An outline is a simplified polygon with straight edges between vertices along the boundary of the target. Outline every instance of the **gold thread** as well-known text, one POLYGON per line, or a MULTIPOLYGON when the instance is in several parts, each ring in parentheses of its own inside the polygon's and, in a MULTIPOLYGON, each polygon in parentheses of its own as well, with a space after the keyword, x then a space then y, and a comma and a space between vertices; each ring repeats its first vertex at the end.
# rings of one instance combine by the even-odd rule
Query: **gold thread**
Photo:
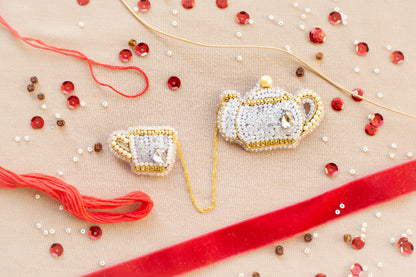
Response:
POLYGON ((120 0, 121 2, 139 22, 147 28, 161 35, 184 42, 198 46, 210 48, 226 48, 253 49, 257 49, 270 50, 280 52, 288 55, 302 64, 321 78, 344 93, 349 95, 353 95, 358 98, 368 103, 389 111, 411 118, 416 120, 416 115, 400 111, 378 103, 370 99, 356 94, 352 91, 345 88, 336 82, 332 80, 327 76, 316 69, 310 64, 296 55, 286 50, 276 47, 256 45, 222 45, 208 44, 194 41, 176 36, 162 31, 152 26, 139 17, 126 2, 125 0, 120 0))

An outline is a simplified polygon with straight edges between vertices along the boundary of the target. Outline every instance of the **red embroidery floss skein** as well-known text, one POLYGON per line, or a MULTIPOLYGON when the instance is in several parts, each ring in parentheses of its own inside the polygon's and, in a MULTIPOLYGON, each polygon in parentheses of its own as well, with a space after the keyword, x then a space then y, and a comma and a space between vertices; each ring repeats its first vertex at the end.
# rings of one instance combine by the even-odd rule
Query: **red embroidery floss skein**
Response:
POLYGON ((121 197, 110 199, 101 199, 94 197, 82 195, 76 188, 55 177, 39 173, 32 173, 20 175, 0 167, 0 188, 28 188, 41 191, 62 203, 64 209, 76 217, 82 220, 94 223, 116 223, 134 221, 144 218, 149 214, 153 206, 153 202, 147 194, 139 191, 135 191, 121 197), (119 213, 91 211, 97 209, 109 210, 136 203, 142 204, 136 210, 129 212, 119 213))

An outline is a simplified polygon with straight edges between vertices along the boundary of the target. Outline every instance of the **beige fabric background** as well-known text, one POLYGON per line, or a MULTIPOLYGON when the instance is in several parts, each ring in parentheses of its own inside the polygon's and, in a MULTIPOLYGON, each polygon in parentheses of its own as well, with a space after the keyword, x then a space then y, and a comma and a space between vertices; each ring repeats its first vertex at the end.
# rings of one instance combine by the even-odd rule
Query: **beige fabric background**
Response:
MULTIPOLYGON (((203 49, 156 35, 139 24, 117 0, 92 1, 82 8, 73 0, 61 1, 41 0, 37 1, 0 1, 0 14, 23 35, 34 37, 56 46, 76 49, 101 62, 119 65, 118 53, 131 37, 149 44, 150 52, 146 58, 134 55, 130 64, 143 68, 150 77, 151 87, 144 96, 133 100, 126 99, 96 85, 91 79, 85 62, 28 47, 16 39, 3 27, 0 32, 1 119, 0 165, 19 173, 40 172, 57 176, 58 171, 64 171, 63 179, 78 188, 84 194, 107 198, 123 195, 134 190, 142 190, 153 198, 156 206, 146 219, 133 223, 102 225, 103 235, 97 242, 80 233, 80 229, 92 226, 58 210, 59 203, 42 194, 40 200, 34 200, 35 190, 0 190, 0 208, 3 212, 0 227, 0 276, 76 276, 100 269, 99 262, 103 259, 108 266, 225 226, 300 201, 328 190, 352 179, 408 160, 406 152, 415 152, 416 122, 364 103, 357 103, 308 71, 301 80, 294 75, 298 64, 285 55, 266 51, 203 49), (302 88, 311 88, 322 97, 327 111, 323 122, 296 150, 250 153, 219 138, 217 208, 206 215, 199 214, 191 204, 180 164, 176 164, 172 172, 165 178, 139 177, 129 171, 129 165, 115 158, 108 149, 107 141, 110 131, 137 125, 168 125, 177 129, 198 203, 203 206, 210 203, 214 123, 219 94, 227 88, 245 92, 264 74, 272 75, 275 85, 292 92, 302 88), (65 80, 74 81, 75 94, 88 105, 73 111, 67 109, 60 85, 65 80), (364 132, 367 115, 379 111, 386 119, 377 136, 369 137, 364 132), (47 109, 41 110, 39 101, 25 90, 31 75, 40 77, 36 92, 45 92, 47 109), (49 248, 53 242, 60 242, 65 248, 64 255, 57 259, 50 257, 49 248), (341 170, 336 177, 328 178, 322 168, 328 162, 336 162, 341 170), (165 84, 171 75, 180 76, 183 85, 178 91, 170 91, 165 84), (344 97, 346 106, 342 112, 334 112, 329 105, 334 97, 344 97), (43 130, 33 130, 29 123, 33 115, 40 115, 46 120, 43 130), (96 142, 104 142, 104 151, 98 154, 85 151, 96 142), (66 121, 66 127, 60 130, 55 123, 54 114, 59 112, 66 121), (16 143, 13 137, 29 135, 31 141, 16 143), (54 227, 56 234, 44 236, 41 231, 54 227), (399 145, 395 151, 390 148, 391 142, 399 145), (34 228, 37 221, 43 225, 41 230, 34 228), (100 105, 104 100, 110 104, 106 109, 100 105), (360 150, 364 145, 370 149, 366 154, 360 150), (389 159, 388 153, 396 153, 396 159, 389 159), (71 162, 74 155, 79 157, 79 163, 71 162), (236 62, 237 55, 243 56, 243 62, 236 62), (84 154, 78 155, 77 148, 84 148, 84 154), (350 169, 356 169, 356 176, 349 175, 350 169), (77 27, 80 20, 86 24, 84 28, 77 27), (71 234, 64 233, 67 226, 73 230, 71 234), (169 49, 174 53, 171 58, 165 54, 169 49), (328 137, 327 144, 322 141, 323 135, 328 137)), ((198 1, 192 10, 183 9, 180 1, 154 1, 150 11, 141 15, 147 21, 165 31, 191 39, 209 43, 270 45, 281 47, 289 44, 294 52, 347 88, 362 87, 367 96, 395 108, 415 114, 415 29, 410 26, 416 11, 414 1, 356 1, 302 0, 297 10, 287 1, 232 1, 226 10, 217 9, 214 0, 198 1), (331 26, 326 17, 337 6, 350 17, 347 26, 331 26), (318 25, 327 33, 327 43, 313 46, 307 39, 307 32, 318 25), (398 66, 391 63, 386 44, 405 53, 405 63, 398 66), (354 51, 353 40, 366 41, 371 48, 368 57, 358 57, 354 51), (241 10, 246 10, 255 21, 253 25, 239 26, 233 17, 241 10), (267 19, 270 14, 286 23, 281 27, 267 19), (324 60, 318 63, 313 57, 318 50, 324 53, 324 60), (306 20, 299 18, 305 7, 312 9, 306 20), (239 40, 235 35, 238 30, 244 34, 239 40), (375 67, 380 68, 380 75, 372 73, 375 67), (379 91, 385 96, 381 99, 375 97, 379 91), (178 22, 177 28, 170 25, 174 19, 178 22), (307 26, 304 31, 298 29, 299 24, 307 26), (172 9, 178 9, 178 15, 172 15, 172 9), (354 73, 354 67, 360 67, 360 73, 354 73)), ((313 230, 320 237, 307 245, 300 236, 280 243, 285 247, 286 254, 278 258, 274 253, 275 244, 192 273, 187 276, 249 276, 256 270, 263 276, 315 276, 319 271, 331 276, 347 276, 350 264, 357 262, 367 266, 375 276, 415 276, 415 255, 404 257, 388 241, 391 236, 398 238, 408 227, 416 232, 416 196, 412 195, 371 209, 313 230), (368 222, 367 245, 357 252, 343 243, 343 233, 360 234, 361 222, 368 222), (308 256, 302 252, 306 246, 312 251, 308 256), (377 210, 383 214, 380 220, 375 217, 377 210), (383 268, 377 268, 377 262, 383 262, 383 268)), ((144 83, 141 77, 133 73, 121 73, 98 69, 97 76, 121 89, 130 92, 141 90, 144 83)), ((134 7, 137 1, 128 1, 134 7)), ((416 242, 414 235, 409 240, 416 242)))

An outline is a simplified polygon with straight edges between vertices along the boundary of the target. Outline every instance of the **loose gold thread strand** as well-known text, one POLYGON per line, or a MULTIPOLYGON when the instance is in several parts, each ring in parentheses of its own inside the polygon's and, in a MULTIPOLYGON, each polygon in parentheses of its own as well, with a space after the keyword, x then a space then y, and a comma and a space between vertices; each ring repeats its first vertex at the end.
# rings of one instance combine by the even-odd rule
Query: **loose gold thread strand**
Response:
POLYGON ((327 76, 316 69, 310 64, 294 54, 286 50, 280 48, 268 46, 248 45, 221 45, 207 44, 190 40, 173 35, 162 31, 152 26, 139 17, 128 5, 125 0, 120 0, 122 3, 139 22, 149 29, 164 36, 181 41, 187 43, 203 47, 212 48, 227 48, 250 49, 259 49, 276 51, 281 52, 285 54, 290 56, 297 61, 302 64, 321 78, 344 93, 354 96, 361 99, 366 102, 386 110, 414 119, 416 119, 416 115, 400 111, 381 104, 377 103, 370 99, 356 94, 354 92, 343 87, 339 84, 332 80, 327 76))

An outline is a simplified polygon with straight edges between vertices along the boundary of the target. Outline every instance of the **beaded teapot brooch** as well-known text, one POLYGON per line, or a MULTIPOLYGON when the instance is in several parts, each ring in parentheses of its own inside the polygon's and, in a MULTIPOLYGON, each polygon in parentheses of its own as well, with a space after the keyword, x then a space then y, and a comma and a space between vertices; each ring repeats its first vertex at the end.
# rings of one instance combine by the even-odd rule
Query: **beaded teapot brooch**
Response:
POLYGON ((272 87, 272 80, 270 76, 263 76, 260 80, 260 84, 249 92, 243 98, 237 91, 225 91, 222 95, 220 104, 217 115, 217 124, 219 131, 224 138, 228 141, 237 143, 243 146, 245 150, 252 151, 257 151, 270 150, 278 148, 294 148, 304 136, 311 132, 319 125, 324 113, 323 104, 318 95, 311 90, 307 89, 302 89, 294 96, 283 90, 277 87, 272 87))

